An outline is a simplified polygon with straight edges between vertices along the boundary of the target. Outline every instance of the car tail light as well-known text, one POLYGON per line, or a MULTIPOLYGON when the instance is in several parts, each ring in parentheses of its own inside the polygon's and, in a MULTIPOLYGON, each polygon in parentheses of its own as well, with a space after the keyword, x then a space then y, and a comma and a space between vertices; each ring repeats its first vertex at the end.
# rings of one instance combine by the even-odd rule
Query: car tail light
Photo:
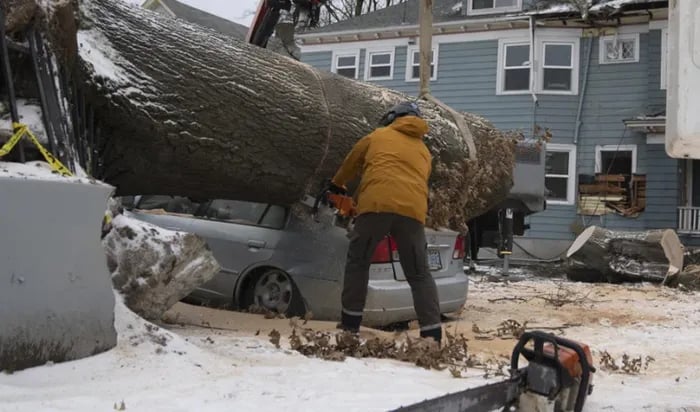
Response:
POLYGON ((397 245, 392 236, 387 236, 380 241, 376 248, 372 257, 371 263, 390 263, 393 261, 398 261, 399 257, 397 245))
POLYGON ((460 235, 458 235, 455 242, 453 254, 452 258, 455 260, 460 260, 464 259, 465 255, 464 245, 465 246, 464 240, 464 236, 460 235))

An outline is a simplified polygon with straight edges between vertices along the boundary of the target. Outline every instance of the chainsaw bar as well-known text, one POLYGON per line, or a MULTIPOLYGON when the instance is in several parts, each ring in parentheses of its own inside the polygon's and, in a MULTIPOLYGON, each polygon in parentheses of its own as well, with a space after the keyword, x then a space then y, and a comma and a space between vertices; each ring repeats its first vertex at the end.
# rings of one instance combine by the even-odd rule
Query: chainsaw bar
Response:
POLYGON ((412 405, 401 407, 390 412, 487 412, 491 411, 504 410, 517 400, 520 393, 520 379, 516 378, 512 378, 507 380, 473 388, 462 391, 423 401, 412 405))

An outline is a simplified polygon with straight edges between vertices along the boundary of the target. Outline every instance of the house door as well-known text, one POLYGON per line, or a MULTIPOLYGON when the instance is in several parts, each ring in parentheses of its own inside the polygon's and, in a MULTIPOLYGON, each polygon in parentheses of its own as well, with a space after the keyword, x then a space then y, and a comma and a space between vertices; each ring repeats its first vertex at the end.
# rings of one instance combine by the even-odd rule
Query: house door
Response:
POLYGON ((688 186, 688 198, 690 201, 690 206, 696 207, 700 206, 700 160, 688 160, 690 171, 689 169, 690 181, 691 182, 687 182, 688 186))

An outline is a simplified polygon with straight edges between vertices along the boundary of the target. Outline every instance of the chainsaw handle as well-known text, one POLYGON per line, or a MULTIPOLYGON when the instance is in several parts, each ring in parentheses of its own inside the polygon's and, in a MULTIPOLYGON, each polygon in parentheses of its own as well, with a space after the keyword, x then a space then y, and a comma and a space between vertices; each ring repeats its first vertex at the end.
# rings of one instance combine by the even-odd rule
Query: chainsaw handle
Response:
POLYGON ((581 345, 577 342, 548 333, 540 331, 527 331, 522 334, 512 353, 511 360, 511 370, 518 370, 519 358, 521 354, 529 361, 533 360, 540 360, 546 358, 553 362, 559 367, 561 372, 563 368, 558 356, 559 346, 574 350, 578 356, 582 371, 581 379, 574 409, 574 412, 581 412, 586 397, 590 382, 591 373, 596 371, 595 367, 591 365, 581 345), (554 356, 544 353, 544 343, 550 343, 554 349, 554 356), (524 346, 532 340, 534 343, 534 350, 524 346))

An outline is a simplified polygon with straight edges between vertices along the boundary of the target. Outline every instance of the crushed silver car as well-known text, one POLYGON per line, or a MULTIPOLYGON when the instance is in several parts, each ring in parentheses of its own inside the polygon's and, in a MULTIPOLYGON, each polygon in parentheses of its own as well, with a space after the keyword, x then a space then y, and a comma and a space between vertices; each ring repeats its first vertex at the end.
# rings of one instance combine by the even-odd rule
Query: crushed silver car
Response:
MULTIPOLYGON (((348 242, 346 229, 335 226, 331 212, 322 213, 315 219, 311 219, 311 201, 291 208, 268 204, 220 199, 202 201, 178 196, 151 195, 123 199, 126 215, 164 228, 198 234, 205 240, 223 269, 213 279, 196 290, 188 298, 205 304, 227 306, 236 309, 247 309, 255 305, 291 316, 301 316, 310 310, 314 319, 335 320, 340 318, 340 297, 348 242)), ((388 235, 378 246, 373 255, 363 324, 377 326, 415 319, 411 292, 399 262, 396 244, 388 235)), ((464 247, 463 238, 453 231, 427 229, 426 234, 428 242, 430 268, 438 288, 441 312, 446 314, 459 310, 466 301, 468 279, 463 270, 464 247)))

